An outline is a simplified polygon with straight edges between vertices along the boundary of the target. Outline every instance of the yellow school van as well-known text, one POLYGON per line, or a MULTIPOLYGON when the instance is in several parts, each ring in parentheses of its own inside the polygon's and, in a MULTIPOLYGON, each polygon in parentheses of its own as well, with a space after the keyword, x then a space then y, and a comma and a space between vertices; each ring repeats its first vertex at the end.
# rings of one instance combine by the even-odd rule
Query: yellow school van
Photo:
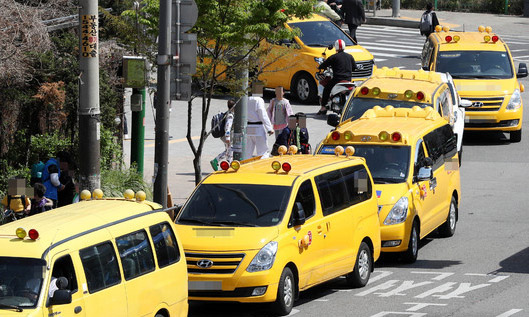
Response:
POLYGON ((437 228, 442 236, 451 237, 455 232, 460 200, 460 176, 455 136, 448 122, 444 119, 431 107, 422 108, 416 105, 410 109, 388 106, 384 108, 378 106, 366 111, 360 119, 340 125, 323 140, 316 152, 322 154, 332 154, 337 146, 354 146, 356 156, 364 157, 372 174, 375 185, 374 189, 378 199, 382 246, 382 252, 400 252, 404 261, 415 262, 418 254, 418 242, 437 228))
POLYGON ((468 99, 472 102, 471 106, 466 108, 465 123, 465 130, 496 131, 509 132, 511 142, 520 142, 522 133, 523 105, 521 94, 524 90, 524 86, 517 80, 528 75, 526 63, 520 63, 516 73, 511 53, 506 43, 488 27, 480 26, 477 32, 463 32, 451 31, 446 27, 442 28, 438 26, 425 43, 422 53, 422 67, 427 70, 450 73, 462 98, 468 99))
MULTIPOLYGON (((145 194, 138 191, 137 200, 130 191, 125 198, 84 200, 80 202, 29 217, 0 226, 0 316, 147 316, 158 317, 187 316, 188 311, 187 292, 187 274, 183 249, 173 224, 167 213, 162 210, 160 205, 143 200, 145 194)), ((102 191, 95 190, 95 196, 102 197, 102 191)))
POLYGON ((269 302, 277 314, 284 315, 289 314, 300 291, 345 274, 347 283, 352 287, 362 287, 368 282, 373 265, 380 255, 380 231, 372 180, 364 159, 351 156, 296 155, 292 154, 252 161, 244 164, 235 161, 230 165, 224 161, 220 165, 223 170, 211 174, 200 183, 177 215, 176 226, 183 243, 189 273, 189 299, 210 301, 269 302))

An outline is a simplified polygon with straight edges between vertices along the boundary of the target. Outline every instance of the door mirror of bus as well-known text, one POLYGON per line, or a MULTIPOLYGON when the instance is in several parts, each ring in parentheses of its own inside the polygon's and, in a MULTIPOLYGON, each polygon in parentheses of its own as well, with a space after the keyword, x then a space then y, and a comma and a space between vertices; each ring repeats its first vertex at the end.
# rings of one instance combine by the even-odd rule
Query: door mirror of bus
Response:
POLYGON ((327 117, 327 124, 334 127, 338 126, 339 122, 339 116, 336 114, 329 114, 327 117))
POLYGON ((430 167, 421 167, 419 170, 417 177, 418 181, 430 180, 432 177, 432 168, 430 167))
POLYGON ((429 68, 427 64, 426 66, 422 66, 422 69, 425 71, 429 71, 429 68))
POLYGON ((431 167, 433 166, 433 162, 432 158, 428 157, 423 157, 420 163, 421 163, 421 167, 431 167))
POLYGON ((467 99, 461 99, 460 103, 459 104, 460 107, 465 107, 463 108, 470 107, 472 105, 472 101, 471 101, 467 99))
POLYGON ((293 226, 297 226, 301 225, 305 223, 305 213, 302 204, 299 202, 295 202, 295 205, 293 209, 293 226))
POLYGON ((527 77, 528 75, 528 71, 526 63, 520 63, 519 66, 517 74, 517 77, 520 78, 527 77))
POLYGON ((57 305, 68 304, 72 302, 71 290, 67 290, 59 289, 60 290, 56 290, 53 294, 53 297, 50 298, 50 305, 57 305))

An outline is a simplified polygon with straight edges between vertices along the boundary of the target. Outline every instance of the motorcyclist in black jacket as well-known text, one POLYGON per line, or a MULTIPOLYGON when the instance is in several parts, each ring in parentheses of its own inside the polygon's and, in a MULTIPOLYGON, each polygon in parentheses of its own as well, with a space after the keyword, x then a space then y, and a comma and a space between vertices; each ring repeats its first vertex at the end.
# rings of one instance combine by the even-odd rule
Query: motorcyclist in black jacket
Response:
POLYGON ((352 73, 356 68, 356 64, 353 56, 345 52, 345 43, 342 39, 335 40, 334 46, 336 53, 332 55, 321 64, 319 65, 318 69, 325 69, 330 66, 333 72, 333 77, 325 86, 322 94, 321 105, 318 115, 325 115, 327 111, 326 105, 329 99, 331 91, 335 84, 341 81, 351 81, 352 73))

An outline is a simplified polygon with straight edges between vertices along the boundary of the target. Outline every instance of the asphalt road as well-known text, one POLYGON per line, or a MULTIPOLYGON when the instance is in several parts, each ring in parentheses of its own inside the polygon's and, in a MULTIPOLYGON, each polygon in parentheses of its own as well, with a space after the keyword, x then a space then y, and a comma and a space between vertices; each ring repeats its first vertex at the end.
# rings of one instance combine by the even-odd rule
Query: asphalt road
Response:
MULTIPOLYGON (((419 317, 423 316, 514 317, 529 316, 529 221, 527 216, 529 201, 528 189, 529 183, 529 128, 527 118, 523 124, 524 134, 520 143, 510 143, 507 136, 500 133, 465 133, 463 160, 461 170, 462 196, 456 233, 452 238, 442 239, 433 234, 422 241, 417 262, 406 266, 393 257, 384 256, 377 262, 369 284, 363 289, 347 289, 342 279, 337 279, 303 292, 291 315, 302 316, 406 316, 419 317)), ((378 66, 399 67, 410 69, 419 68, 423 38, 413 29, 376 26, 365 26, 358 29, 358 41, 374 54, 378 66)), ((178 102, 173 105, 170 130, 172 137, 170 143, 169 184, 175 202, 183 202, 193 189, 194 183, 191 152, 185 139, 186 103, 178 102)), ((191 302, 189 316, 269 316, 266 305, 191 302)), ((323 117, 314 116, 319 106, 301 105, 292 100, 294 112, 302 111, 308 114, 307 123, 313 148, 330 130, 323 117)), ((529 36, 512 30, 512 34, 502 34, 513 52, 517 68, 519 62, 529 62, 529 36)), ((151 177, 154 154, 154 130, 151 107, 146 120, 145 177, 151 177)), ((210 173, 209 160, 222 150, 222 144, 218 139, 208 138, 202 160, 203 173, 210 173)), ((214 99, 210 115, 225 109, 226 98, 214 99)), ((192 136, 198 135, 199 113, 194 113, 192 136)), ((521 93, 525 102, 524 117, 528 118, 529 92, 521 93)), ((520 81, 529 89, 529 79, 525 78, 520 81)), ((272 95, 265 95, 265 101, 269 101, 272 95)), ((201 100, 195 100, 196 108, 201 100)))

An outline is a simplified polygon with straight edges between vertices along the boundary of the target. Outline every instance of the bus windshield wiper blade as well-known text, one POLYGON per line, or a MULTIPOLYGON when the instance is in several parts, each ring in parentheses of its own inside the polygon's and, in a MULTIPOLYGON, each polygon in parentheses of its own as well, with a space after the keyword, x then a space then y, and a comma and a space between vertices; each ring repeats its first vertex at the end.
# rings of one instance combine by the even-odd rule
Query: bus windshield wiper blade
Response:
POLYGON ((180 222, 185 222, 196 223, 206 225, 213 225, 209 222, 197 219, 187 218, 181 218, 177 220, 180 224, 180 222))
POLYGON ((246 226, 253 227, 257 227, 257 225, 252 223, 244 222, 232 221, 226 220, 228 221, 216 221, 211 223, 216 224, 233 225, 246 226))
POLYGON ((18 312, 22 312, 24 310, 21 307, 14 305, 0 304, 0 308, 3 309, 14 309, 18 312))

